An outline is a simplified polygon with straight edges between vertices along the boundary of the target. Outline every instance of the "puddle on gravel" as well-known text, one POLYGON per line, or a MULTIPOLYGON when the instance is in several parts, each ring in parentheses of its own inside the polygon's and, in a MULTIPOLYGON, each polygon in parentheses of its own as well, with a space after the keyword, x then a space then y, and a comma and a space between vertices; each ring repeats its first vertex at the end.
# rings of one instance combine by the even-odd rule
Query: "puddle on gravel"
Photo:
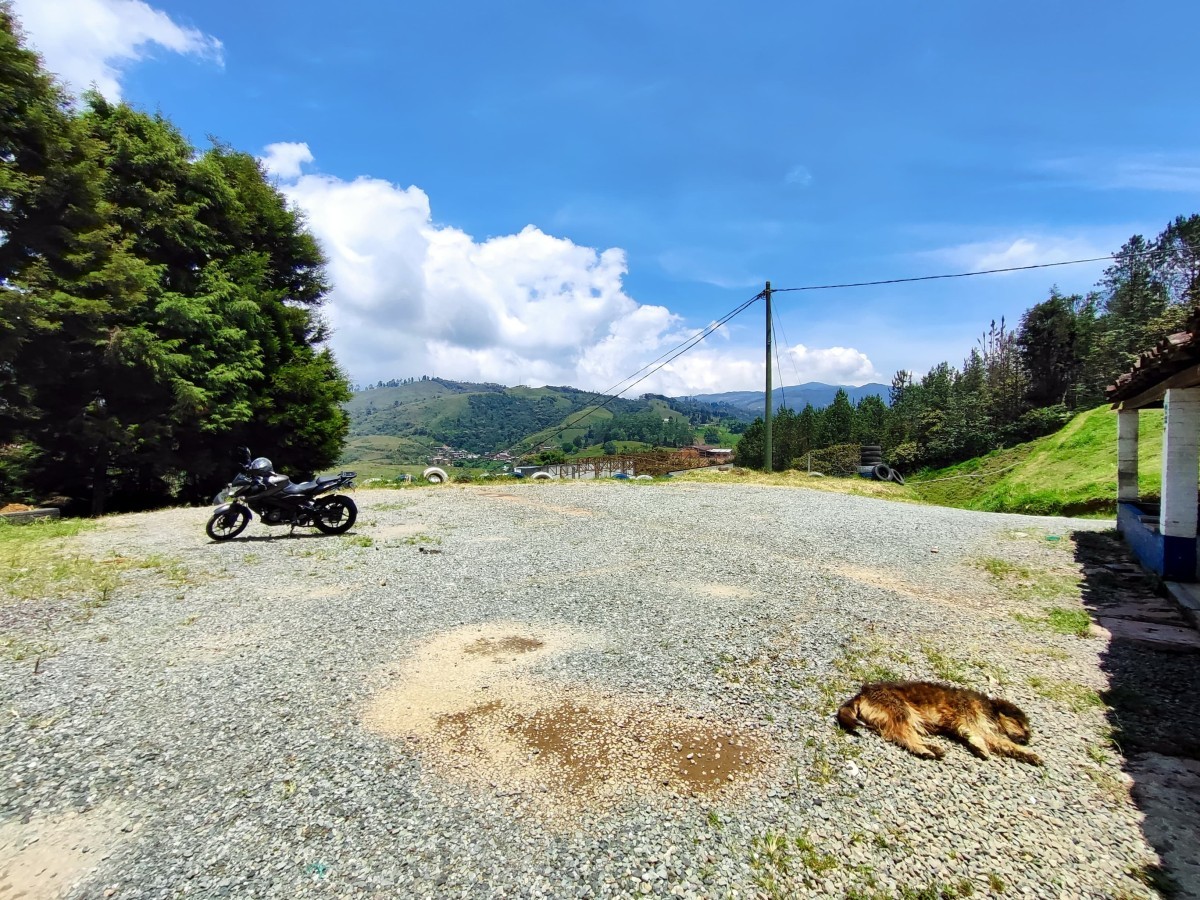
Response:
POLYGON ((368 729, 392 738, 417 742, 427 766, 441 776, 505 795, 527 797, 550 819, 563 810, 607 805, 636 796, 737 794, 754 783, 777 755, 770 741, 748 730, 644 700, 634 702, 577 685, 538 677, 529 671, 536 663, 588 643, 576 635, 510 624, 462 628, 433 638, 417 650, 402 667, 388 672, 397 681, 372 699, 363 717, 368 729))
POLYGON ((481 638, 464 648, 463 652, 469 654, 499 655, 506 653, 523 653, 538 649, 544 646, 543 642, 535 638, 524 637, 519 635, 510 635, 499 639, 481 638))

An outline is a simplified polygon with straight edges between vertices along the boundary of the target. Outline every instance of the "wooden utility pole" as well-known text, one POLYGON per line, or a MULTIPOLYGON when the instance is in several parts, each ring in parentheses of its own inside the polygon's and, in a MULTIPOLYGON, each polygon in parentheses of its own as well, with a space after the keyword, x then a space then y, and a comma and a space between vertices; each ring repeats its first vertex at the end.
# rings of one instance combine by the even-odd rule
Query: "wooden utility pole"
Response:
POLYGON ((772 330, 771 283, 767 280, 763 294, 765 298, 766 344, 766 375, 764 425, 764 471, 770 473, 772 469, 773 448, 772 443, 772 330))

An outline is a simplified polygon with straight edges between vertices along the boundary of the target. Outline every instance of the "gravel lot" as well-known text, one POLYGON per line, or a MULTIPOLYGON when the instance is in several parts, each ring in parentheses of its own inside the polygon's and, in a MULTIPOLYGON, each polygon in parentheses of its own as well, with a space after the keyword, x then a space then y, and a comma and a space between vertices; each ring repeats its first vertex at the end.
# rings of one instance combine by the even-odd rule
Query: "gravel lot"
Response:
POLYGON ((1106 689, 1104 638, 1057 633, 1044 625, 1045 608, 1082 609, 1071 533, 1111 528, 1107 522, 982 514, 805 490, 735 484, 542 483, 356 492, 361 518, 351 534, 331 538, 251 525, 239 540, 214 545, 202 533, 207 510, 186 509, 113 517, 64 545, 62 552, 156 562, 126 569, 112 600, 86 617, 30 602, 22 627, 51 629, 59 651, 39 662, 0 657, 0 897, 407 897, 804 896, 869 897, 917 896, 1148 897, 1155 863, 1096 692, 1106 689), (917 678, 951 678, 1018 703, 1030 716, 1043 769, 1004 759, 981 760, 949 743, 944 762, 921 761, 873 735, 845 736, 831 715, 869 670, 917 678))

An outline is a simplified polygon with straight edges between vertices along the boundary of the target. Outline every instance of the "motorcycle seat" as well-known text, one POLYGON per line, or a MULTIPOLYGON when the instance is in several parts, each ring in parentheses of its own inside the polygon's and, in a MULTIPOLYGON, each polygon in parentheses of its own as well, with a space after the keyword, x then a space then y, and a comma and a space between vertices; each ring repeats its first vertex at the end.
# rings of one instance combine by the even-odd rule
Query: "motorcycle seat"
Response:
POLYGON ((306 493, 333 482, 338 481, 339 476, 318 476, 312 481, 296 484, 291 484, 284 489, 284 494, 295 494, 306 493))

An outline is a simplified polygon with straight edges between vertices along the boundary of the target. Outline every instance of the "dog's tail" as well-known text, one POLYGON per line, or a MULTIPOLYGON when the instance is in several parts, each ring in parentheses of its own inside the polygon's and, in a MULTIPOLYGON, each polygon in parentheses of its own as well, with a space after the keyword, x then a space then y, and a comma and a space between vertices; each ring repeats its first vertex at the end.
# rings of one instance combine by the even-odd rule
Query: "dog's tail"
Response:
POLYGON ((841 706, 838 711, 837 716, 838 721, 841 726, 848 731, 853 732, 859 724, 864 724, 858 717, 858 705, 860 697, 856 696, 841 706))

